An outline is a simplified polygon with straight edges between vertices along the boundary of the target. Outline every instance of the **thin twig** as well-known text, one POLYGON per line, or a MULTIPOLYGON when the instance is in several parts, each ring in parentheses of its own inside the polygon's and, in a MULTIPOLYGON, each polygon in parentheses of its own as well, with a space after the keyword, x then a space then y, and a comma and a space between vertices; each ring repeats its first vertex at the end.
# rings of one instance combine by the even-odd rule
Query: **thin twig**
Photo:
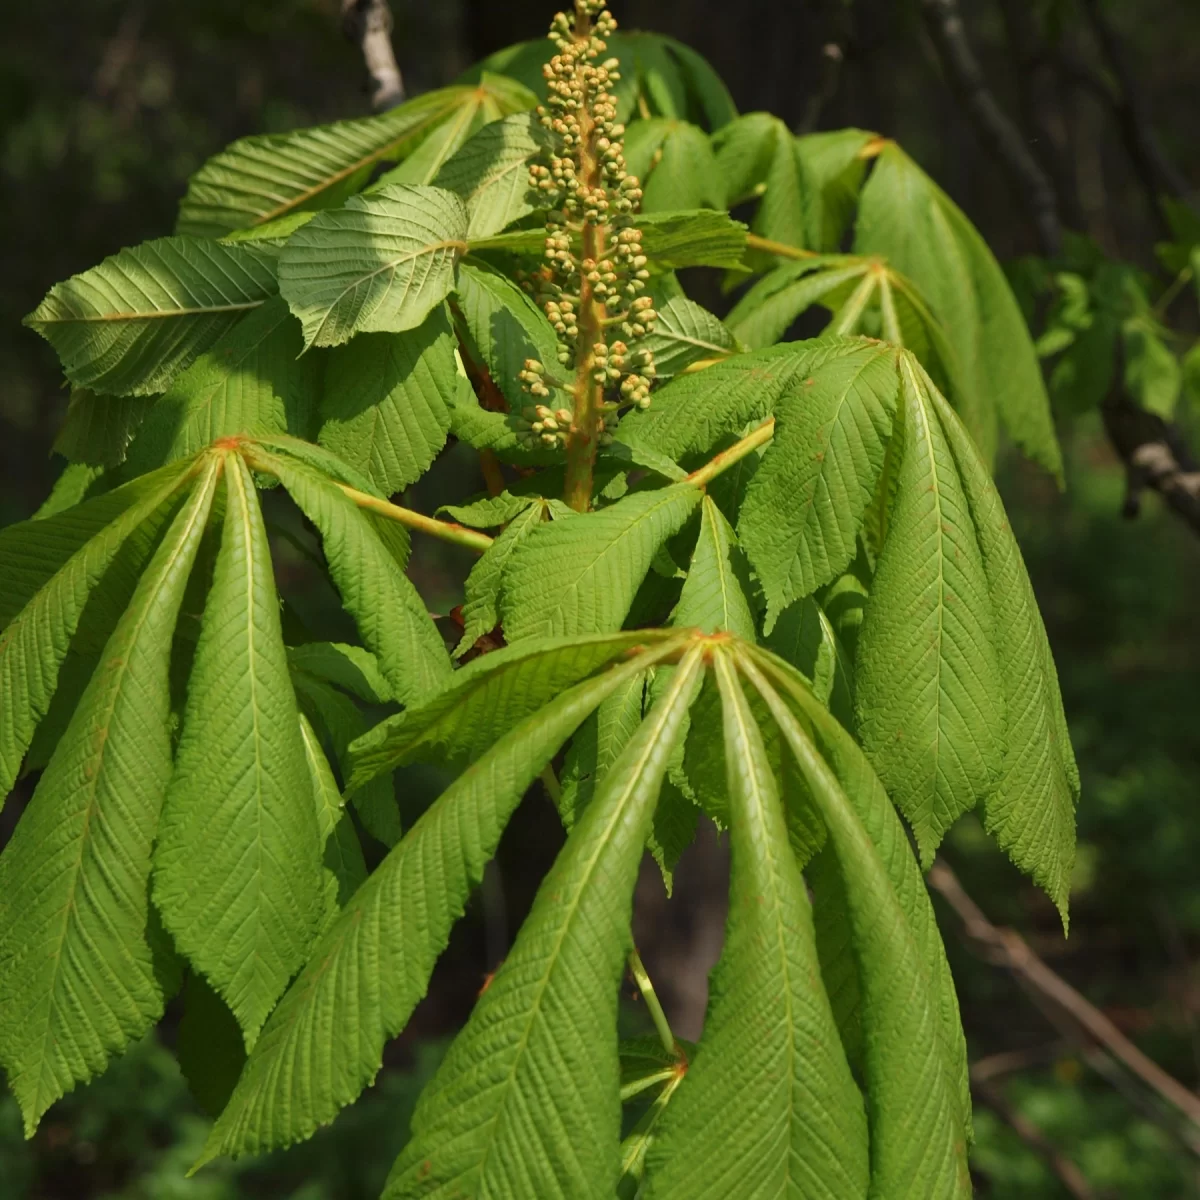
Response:
POLYGON ((346 485, 334 481, 341 491, 359 507, 369 510, 414 530, 431 535, 441 540, 483 553, 492 545, 494 539, 486 534, 455 523, 441 521, 377 498, 346 485))
POLYGON ((944 897, 964 923, 966 934, 986 951, 990 960, 1006 967, 1017 977, 1070 1018, 1073 1025, 1106 1050, 1140 1080, 1200 1127, 1200 1096, 1188 1089, 1144 1054, 1097 1008, 1042 961, 1015 931, 995 926, 966 892, 949 866, 939 858, 928 873, 928 883, 944 897))
POLYGON ((687 475, 685 481, 697 487, 704 487, 715 478, 772 438, 775 427, 775 420, 772 416, 734 445, 716 455, 705 465, 687 475))
POLYGON ((342 27, 347 38, 360 46, 369 77, 372 108, 378 113, 399 105, 406 97, 401 74, 395 56, 391 38, 393 19, 387 0, 342 0, 342 27))

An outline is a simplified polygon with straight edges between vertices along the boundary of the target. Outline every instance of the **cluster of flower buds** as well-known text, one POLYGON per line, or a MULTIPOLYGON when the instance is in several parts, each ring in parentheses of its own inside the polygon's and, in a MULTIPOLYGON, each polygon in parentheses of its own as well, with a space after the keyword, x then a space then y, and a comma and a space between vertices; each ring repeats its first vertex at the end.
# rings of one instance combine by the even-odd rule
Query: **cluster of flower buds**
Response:
MULTIPOLYGON (((550 201, 543 270, 525 285, 534 292, 558 338, 558 364, 603 387, 596 432, 602 443, 611 441, 619 410, 628 406, 648 407, 655 373, 651 351, 628 347, 652 331, 657 315, 645 290, 649 274, 634 216, 643 195, 637 179, 627 173, 623 152, 624 127, 616 121, 616 99, 609 88, 619 80, 617 59, 600 60, 617 22, 599 0, 577 0, 573 19, 559 12, 548 34, 557 51, 545 67, 548 97, 538 116, 553 136, 554 151, 530 168, 530 184, 550 201), (581 322, 589 336, 580 337, 581 322)), ((525 412, 526 442, 546 445, 565 438, 563 421, 552 411, 549 429, 540 404, 525 412)), ((541 365, 528 362, 521 378, 532 397, 545 401, 551 386, 541 365)))

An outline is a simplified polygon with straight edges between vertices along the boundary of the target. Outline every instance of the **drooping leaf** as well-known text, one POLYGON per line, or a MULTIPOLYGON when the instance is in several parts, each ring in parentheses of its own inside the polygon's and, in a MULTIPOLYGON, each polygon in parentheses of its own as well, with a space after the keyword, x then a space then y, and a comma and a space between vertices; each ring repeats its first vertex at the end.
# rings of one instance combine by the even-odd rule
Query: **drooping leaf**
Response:
POLYGON ((520 113, 535 106, 536 98, 528 89, 513 80, 485 72, 478 87, 469 92, 452 119, 443 122, 404 160, 383 175, 369 190, 374 191, 400 184, 428 185, 434 183, 438 175, 475 135, 508 114, 520 113))
POLYGON ((153 240, 111 256, 92 269, 54 286, 25 323, 53 344, 70 382, 102 393, 146 395, 161 392, 194 358, 277 291, 274 256, 255 246, 229 246, 196 238, 172 237, 153 240))
POLYGON ((383 704, 393 699, 391 690, 380 670, 377 658, 362 647, 342 643, 322 642, 311 642, 288 649, 289 666, 306 672, 322 680, 335 684, 368 703, 383 704))
POLYGON ((456 297, 467 332, 497 386, 515 412, 531 402, 518 377, 527 358, 550 364, 556 361, 557 345, 554 331, 542 312, 522 290, 499 273, 468 262, 460 266, 456 286, 456 297))
POLYGON ((279 257, 279 289, 303 327, 305 346, 336 346, 360 332, 400 332, 420 326, 431 309, 452 289, 457 258, 466 250, 467 213, 460 197, 444 189, 424 186, 396 185, 370 195, 352 197, 343 208, 321 213, 292 235, 279 257))
POLYGON ((110 1058, 144 1035, 162 1014, 165 998, 149 929, 148 882, 155 831, 172 768, 168 671, 172 634, 217 483, 218 463, 211 461, 156 552, 81 699, 0 862, 0 1056, 30 1136, 50 1103, 103 1070, 110 1058))
POLYGON ((438 514, 446 513, 457 522, 475 529, 485 530, 503 526, 539 499, 531 495, 516 495, 506 490, 496 496, 488 496, 463 504, 442 505, 438 510, 438 514))
POLYGON ((462 612, 464 627, 462 636, 455 654, 460 656, 468 651, 480 637, 491 632, 500 622, 500 600, 504 571, 518 545, 540 526, 546 515, 546 506, 537 498, 530 497, 527 508, 513 517, 492 545, 472 568, 465 581, 465 598, 462 612))
MULTIPOLYGON (((201 1162, 223 1154, 252 1153, 302 1140, 354 1099, 379 1071, 385 1041, 400 1031, 427 987, 429 976, 473 885, 477 884, 507 822, 524 793, 561 744, 596 705, 631 676, 645 670, 654 657, 648 654, 557 694, 557 703, 503 728, 505 735, 452 783, 352 897, 345 910, 315 946, 307 964, 271 1016, 228 1105, 211 1132, 201 1162)), ((470 719, 455 711, 451 720, 470 719)))
POLYGON ((32 520, 41 520, 57 514, 82 502, 90 496, 103 492, 105 468, 81 463, 67 463, 52 486, 50 493, 33 515, 32 520))
POLYGON ((530 196, 529 165, 547 143, 547 137, 537 117, 531 113, 517 113, 485 125, 446 161, 432 181, 434 185, 455 192, 464 199, 469 217, 467 234, 469 238, 484 237, 497 232, 535 209, 536 195, 530 196))
POLYGON ((280 297, 273 297, 260 308, 246 316, 181 374, 154 406, 128 453, 132 469, 141 470, 190 455, 221 437, 244 433, 287 432, 303 437, 311 434, 319 389, 319 365, 312 360, 299 358, 302 346, 299 328, 280 297))
POLYGON ((412 704, 432 694, 446 684, 451 670, 448 654, 422 600, 365 515, 335 484, 305 465, 284 455, 263 455, 256 464, 275 475, 321 534, 323 547, 331 575, 346 608, 354 618, 364 643, 378 658, 380 669, 399 703, 412 704))
MULTIPOLYGON (((367 717, 353 700, 328 682, 296 666, 293 656, 289 652, 292 679, 301 711, 324 736, 324 743, 343 780, 348 779, 351 744, 368 729, 367 717)), ((376 840, 389 849, 400 840, 402 830, 393 780, 385 774, 353 792, 352 801, 364 828, 376 840)))
POLYGON ((124 461, 129 444, 146 415, 155 402, 151 397, 97 395, 85 389, 76 389, 72 394, 65 419, 55 439, 53 450, 73 463, 101 467, 115 466, 124 461))
POLYGON ((860 739, 890 796, 912 824, 925 863, 930 862, 945 830, 992 791, 999 776, 1004 746, 1004 696, 996 654, 989 587, 968 503, 926 379, 907 355, 899 359, 903 449, 897 476, 897 492, 864 614, 856 652, 856 699, 860 739))
POLYGON ((663 641, 679 640, 674 631, 643 631, 569 639, 531 639, 477 658, 455 673, 452 684, 425 704, 383 721, 356 743, 352 750, 352 790, 380 773, 420 758, 440 760, 456 766, 471 762, 506 731, 587 676, 623 656, 663 641))
POLYGON ((321 843, 295 699, 289 679, 267 537, 250 473, 239 455, 224 454, 226 489, 225 526, 196 650, 174 770, 165 800, 155 856, 154 899, 177 946, 207 979, 237 1017, 249 1050, 290 977, 304 960, 321 917, 321 843))
MULTIPOLYGON (((987 399, 1015 441, 1033 458, 1061 479, 1062 463, 1037 356, 1019 308, 1000 267, 981 236, 944 192, 893 142, 881 151, 862 192, 856 229, 855 252, 884 254, 892 266, 914 282, 945 327, 972 390, 987 399)), ((990 460, 994 446, 981 445, 985 460, 990 460)))
POLYGON ((992 606, 996 655, 1005 702, 1006 722, 1003 768, 995 790, 982 801, 984 825, 1015 862, 1046 890, 1066 920, 1075 842, 1075 808, 1079 794, 1079 778, 1062 714, 1062 703, 1047 637, 1023 562, 998 493, 967 435, 940 396, 933 392, 935 409, 961 478, 978 538, 992 606))
POLYGON ((854 558, 856 538, 882 469, 898 388, 895 353, 883 344, 863 343, 814 366, 802 385, 786 392, 776 405, 775 436, 746 492, 739 518, 738 533, 761 583, 768 602, 766 625, 768 632, 783 609, 836 577, 854 558))
MULTIPOLYGON (((763 697, 779 726, 827 826, 840 880, 839 902, 848 922, 861 1000, 863 1062, 870 1133, 870 1197, 879 1200, 964 1200, 973 1194, 967 1163, 967 1122, 965 1056, 959 1059, 948 1033, 945 987, 953 988, 945 974, 922 953, 924 945, 896 891, 872 829, 855 807, 872 798, 872 817, 891 821, 884 844, 895 853, 896 835, 904 835, 889 807, 887 815, 868 787, 852 801, 807 731, 747 654, 741 654, 738 666, 763 697)), ((809 721, 822 720, 823 709, 808 712, 809 721)), ((955 1005, 954 1025, 961 1039, 955 1005)))
POLYGON ((867 1124, 861 1097, 841 1047, 829 1003, 821 986, 811 911, 803 879, 789 846, 781 803, 761 734, 728 656, 718 652, 714 662, 721 692, 730 806, 731 884, 725 945, 714 975, 705 1030, 689 1072, 663 1121, 664 1128, 648 1159, 649 1194, 653 1197, 724 1198, 732 1195, 827 1198, 863 1196, 868 1184, 867 1124))
MULTIPOLYGON (((93 591, 109 571, 132 535, 172 498, 183 484, 188 469, 182 465, 169 468, 54 516, 13 526, 0 533, 0 566, 6 582, 0 594, 0 793, 7 797, 38 722, 45 716, 57 684, 58 674, 93 591)), ((104 614, 96 624, 108 631, 115 622, 119 609, 104 614)))
POLYGON ((787 607, 780 615, 771 633, 763 640, 766 646, 801 672, 810 683, 814 694, 844 727, 853 728, 854 717, 853 698, 853 683, 850 660, 827 614, 815 598, 809 596, 787 607))
POLYGON ((756 636, 754 618, 746 592, 749 581, 746 569, 739 570, 735 556, 741 555, 737 540, 727 521, 712 499, 706 495, 702 502, 700 531, 679 601, 671 617, 671 623, 678 627, 696 627, 707 633, 728 632, 752 642, 756 636))
POLYGON ((819 303, 851 281, 861 278, 867 269, 867 264, 850 256, 814 256, 812 258, 778 267, 762 277, 740 299, 727 318, 729 328, 742 343, 752 349, 774 345, 802 312, 819 303))
POLYGON ((178 233, 209 237, 276 222, 288 215, 339 206, 363 184, 375 163, 404 158, 438 127, 476 106, 492 87, 490 79, 478 87, 454 86, 425 93, 388 112, 376 116, 280 134, 242 138, 208 161, 192 179, 179 211, 178 233))
POLYGON ((838 249, 855 207, 867 164, 861 152, 876 135, 857 129, 847 129, 807 134, 796 139, 796 149, 805 186, 806 245, 821 251, 832 251, 838 249))
POLYGON ((413 1119, 413 1137, 394 1166, 384 1196, 398 1197, 435 1192, 512 1197, 611 1197, 619 1175, 620 1112, 615 1100, 620 1072, 614 1028, 618 983, 630 937, 632 891, 662 776, 701 671, 701 649, 691 649, 675 672, 668 691, 627 746, 585 810, 544 882, 515 944, 420 1100, 413 1119))
POLYGON ((658 378, 662 378, 677 374, 690 364, 705 359, 719 359, 731 355, 736 347, 735 338, 719 319, 702 307, 684 297, 676 297, 657 308, 658 318, 651 333, 641 340, 640 346, 652 352, 658 378))
POLYGON ((316 806, 319 836, 322 847, 322 930, 329 926, 368 875, 357 835, 315 731, 306 717, 300 714, 300 726, 306 762, 316 806))
POLYGON ((451 419, 448 398, 457 386, 454 340, 445 312, 435 308, 420 326, 402 333, 358 335, 350 344, 331 351, 326 366, 319 441, 370 478, 381 493, 388 495, 402 490, 421 476, 444 446, 451 419))
POLYGON ((666 539, 679 530, 700 499, 700 491, 683 482, 659 491, 634 493, 608 507, 567 520, 543 523, 518 545, 504 573, 501 609, 506 636, 510 642, 533 636, 613 632, 621 626, 653 558, 666 539))
POLYGON ((723 190, 708 136, 698 126, 673 118, 653 118, 635 122, 628 130, 625 139, 625 157, 629 172, 638 178, 644 192, 639 211, 646 213, 706 208, 717 209, 723 205, 723 190))

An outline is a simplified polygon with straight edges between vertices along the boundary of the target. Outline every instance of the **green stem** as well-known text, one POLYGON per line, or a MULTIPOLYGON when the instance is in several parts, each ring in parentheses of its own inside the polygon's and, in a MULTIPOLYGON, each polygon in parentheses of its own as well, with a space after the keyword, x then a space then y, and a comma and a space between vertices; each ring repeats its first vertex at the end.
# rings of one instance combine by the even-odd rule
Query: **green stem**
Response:
POLYGON ((775 420, 772 416, 748 435, 732 446, 718 454, 705 465, 688 475, 684 481, 702 488, 722 473, 772 438, 775 426, 775 420))
POLYGON ((674 1058, 682 1058, 682 1051, 675 1038, 657 996, 652 982, 635 947, 628 955, 628 964, 634 979, 650 1013, 661 1042, 668 1055, 674 1058))
POLYGON ((358 506, 395 521, 409 528, 435 537, 441 540, 483 553, 493 544, 493 538, 486 534, 455 523, 441 521, 377 498, 341 483, 336 483, 340 490, 358 506))
POLYGON ((761 237, 749 232, 746 237, 746 246, 750 249, 755 249, 782 257, 792 258, 800 260, 817 257, 817 252, 796 247, 761 237))

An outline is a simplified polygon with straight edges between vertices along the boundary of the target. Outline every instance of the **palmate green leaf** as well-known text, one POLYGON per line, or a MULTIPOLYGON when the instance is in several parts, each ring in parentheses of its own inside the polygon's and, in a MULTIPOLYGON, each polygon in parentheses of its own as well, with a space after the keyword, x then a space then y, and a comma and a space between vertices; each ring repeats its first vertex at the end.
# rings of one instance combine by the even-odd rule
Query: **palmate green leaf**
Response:
POLYGON ((730 358, 694 374, 685 374, 655 392, 651 409, 626 415, 618 428, 618 441, 632 446, 647 447, 676 460, 693 451, 708 451, 726 434, 740 434, 747 424, 768 415, 780 395, 806 368, 810 349, 820 355, 829 353, 828 347, 795 343, 730 358))
POLYGON ((446 513, 456 522, 476 529, 483 530, 501 527, 511 520, 540 498, 532 495, 516 495, 506 490, 496 496, 487 496, 459 505, 441 505, 437 511, 438 515, 446 513))
POLYGON ((728 654, 718 653, 713 660, 721 693, 730 807, 731 885, 725 948, 715 971, 705 1031, 684 1082, 663 1119, 663 1131, 648 1157, 649 1196, 696 1199, 738 1196, 849 1198, 864 1196, 868 1181, 867 1125, 861 1097, 841 1047, 827 997, 821 987, 811 911, 801 872, 789 848, 784 816, 763 739, 728 654))
POLYGON ((898 386, 895 350, 879 343, 861 343, 813 367, 802 385, 784 394, 775 406, 776 432, 746 493, 738 521, 739 536, 764 590, 768 604, 766 627, 769 632, 782 610, 836 577, 854 558, 857 534, 883 468, 885 448, 895 409, 898 386))
POLYGON ((417 327, 453 287, 456 259, 466 251, 467 214, 461 198, 444 189, 400 184, 369 195, 352 197, 342 209, 321 213, 291 236, 279 257, 279 289, 303 327, 305 346, 337 346, 359 332, 400 332, 417 327))
POLYGON ((528 506, 511 519, 492 545, 472 568, 465 582, 465 598, 462 613, 464 628, 455 656, 460 657, 472 648, 477 640, 494 629, 500 622, 500 600, 504 572, 515 550, 548 516, 548 506, 538 497, 528 497, 528 506))
POLYGON ((468 237, 477 238, 495 233, 544 204, 537 204, 529 185, 529 164, 547 146, 548 138, 536 115, 531 113, 516 113, 485 125, 445 162, 432 181, 435 186, 455 192, 463 198, 468 212, 468 237))
POLYGON ((563 1197, 611 1197, 619 1175, 619 1067, 614 1029, 618 984, 629 943, 632 891, 663 774, 702 670, 700 646, 686 653, 662 699, 636 733, 578 821, 545 881, 512 949, 417 1105, 412 1124, 413 1136, 394 1167, 383 1195, 391 1200, 411 1196, 563 1197))
MULTIPOLYGON (((507 720, 493 729, 504 736, 466 768, 426 812, 352 897, 342 914, 317 943, 305 967, 273 1013, 226 1108, 212 1130, 200 1162, 225 1154, 252 1153, 302 1140, 331 1119, 373 1079, 381 1064, 384 1042, 401 1030, 426 989, 429 977, 473 886, 478 883, 508 820, 523 795, 565 739, 603 698, 673 647, 667 645, 553 695, 557 703, 510 724, 507 720)), ((451 708, 442 713, 447 727, 470 720, 472 710, 451 708)), ((577 660, 572 647, 543 649, 543 658, 577 660)), ((625 638, 615 638, 618 653, 629 645, 625 638)))
POLYGON ((746 591, 749 582, 748 571, 738 568, 734 556, 739 554, 737 540, 728 522, 711 497, 705 495, 702 503, 700 531, 679 600, 670 621, 676 627, 695 627, 707 633, 728 632, 752 642, 756 639, 755 622, 746 591))
POLYGON ((992 606, 996 652, 1007 717, 1003 768, 995 790, 984 799, 982 811, 985 826, 1014 862, 1048 892, 1066 921, 1075 843, 1075 808, 1079 795, 1079 778, 1067 730, 1052 656, 1029 578, 997 491, 969 438, 940 396, 933 392, 934 407, 958 469, 978 538, 992 606))
MULTIPOLYGON (((755 665, 802 720, 874 845, 937 995, 941 1018, 940 1031, 944 1063, 952 1091, 959 1096, 964 1128, 969 1129, 970 1101, 966 1048, 955 990, 926 884, 911 846, 910 838, 878 778, 857 743, 819 701, 806 678, 774 654, 756 648, 750 653, 755 665)), ((814 897, 814 915, 822 972, 846 1050, 857 1065, 862 1059, 862 996, 854 940, 835 852, 819 855, 807 870, 814 897)), ((806 803, 816 804, 807 786, 803 794, 806 803)))
POLYGON ((320 382, 319 363, 301 358, 302 344, 299 328, 282 299, 274 296, 259 309, 247 315, 182 373, 154 406, 129 450, 130 469, 141 470, 193 454, 221 437, 244 433, 287 432, 303 437, 312 433, 320 382))
POLYGON ((336 207, 361 186, 376 162, 403 159, 439 126, 479 107, 485 97, 495 92, 495 82, 489 78, 476 87, 454 86, 429 92, 381 115, 279 134, 240 139, 208 161, 192 179, 180 209, 177 232, 214 238, 230 231, 264 225, 301 212, 336 207))
POLYGON ((300 728, 306 762, 316 806, 319 838, 322 846, 322 931, 329 926, 367 876, 367 871, 356 832, 344 804, 331 768, 311 723, 301 713, 300 728))
MULTIPOLYGON (((870 1198, 876 1200, 962 1200, 973 1193, 967 1164, 967 1124, 965 1056, 958 1062, 949 1042, 945 989, 950 981, 929 958, 896 890, 870 827, 854 809, 872 797, 873 818, 886 817, 868 787, 852 801, 803 726, 758 668, 756 660, 743 651, 737 664, 766 702, 802 772, 826 824, 842 885, 841 900, 853 942, 861 998, 862 1040, 870 1138, 870 1198)), ((904 834, 889 807, 892 847, 904 834)), ((819 706, 807 715, 811 721, 830 720, 819 706)), ((907 855, 914 874, 917 864, 907 855)))
POLYGON ((838 248, 854 210, 867 165, 861 152, 877 135, 853 128, 808 134, 797 138, 795 143, 805 187, 805 209, 806 245, 818 250, 831 251, 838 248))
POLYGON ((893 142, 882 150, 861 195, 855 241, 855 252, 884 254, 889 264, 913 281, 945 328, 972 391, 989 400, 1012 437, 1025 452, 1061 479, 1062 463, 1039 363, 1021 312, 1000 267, 980 235, 944 192, 893 142))
MULTIPOLYGON (((621 65, 621 81, 616 87, 618 121, 629 123, 641 95, 655 115, 692 120, 715 130, 738 115, 725 84, 705 59, 689 47, 669 37, 641 31, 618 31, 609 38, 606 56, 615 57, 621 65)), ((463 82, 476 80, 494 71, 520 81, 544 101, 547 87, 542 69, 548 55, 544 38, 511 45, 495 52, 463 74, 463 82)))
POLYGON ((75 389, 72 394, 65 419, 54 441, 53 451, 62 455, 70 462, 100 467, 116 466, 125 460, 127 449, 139 426, 155 402, 153 398, 144 396, 115 396, 97 395, 85 389, 75 389))
POLYGON ((860 740, 894 802, 911 822, 925 863, 929 864, 942 836, 956 818, 992 792, 1000 773, 1004 744, 1005 701, 995 644, 989 587, 972 518, 957 467, 936 412, 928 380, 906 354, 899 357, 902 454, 897 473, 897 490, 864 615, 856 651, 856 699, 860 740))
POLYGON ((383 721, 352 747, 352 791, 380 773, 419 759, 440 761, 459 766, 473 761, 505 732, 582 679, 619 658, 664 641, 679 640, 675 631, 642 631, 564 639, 531 639, 477 658, 455 673, 451 685, 422 705, 383 721))
POLYGON ((698 126, 673 118, 653 118, 638 121, 629 127, 625 137, 625 156, 628 170, 638 178, 643 190, 640 213, 708 208, 717 209, 723 206, 724 191, 708 136, 698 126))
POLYGON ((445 685, 452 671, 448 654, 422 600, 365 515, 336 485, 305 465, 286 456, 262 454, 254 464, 276 476, 321 535, 330 574, 367 647, 376 655, 382 672, 398 701, 405 705, 420 701, 445 685))
POLYGON ((682 482, 658 491, 634 493, 603 509, 562 521, 543 523, 518 545, 504 573, 501 610, 507 639, 512 643, 526 637, 613 632, 620 628, 654 556, 670 536, 677 532, 700 501, 700 491, 682 482))
POLYGON ((151 854, 160 808, 172 772, 168 667, 174 626, 219 477, 218 463, 211 459, 140 581, 9 845, 0 858, 0 1056, 31 1136, 42 1114, 56 1099, 104 1069, 110 1059, 146 1033, 163 1012, 162 964, 150 941, 148 893, 151 854))
MULTIPOLYGON (((18 775, 22 759, 39 721, 45 716, 56 688, 59 672, 93 591, 118 560, 130 537, 183 487, 189 468, 181 463, 52 517, 17 525, 0 532, 0 566, 6 583, 0 594, 0 795, 6 796, 18 775)), ((107 603, 95 623, 107 633, 124 605, 107 603)), ((146 549, 134 546, 133 568, 146 549)))
POLYGON ((652 352, 658 379, 675 375, 692 363, 705 359, 717 359, 729 356, 737 349, 736 339, 720 320, 698 304, 680 296, 671 299, 657 308, 658 318, 651 333, 641 340, 640 346, 652 352))
POLYGON ((778 267, 762 277, 743 295, 727 318, 728 327, 741 342, 751 349, 769 346, 779 341, 800 314, 849 282, 861 278, 869 267, 863 260, 841 255, 817 256, 778 267))
POLYGON ((154 900, 178 948, 221 996, 237 1018, 249 1050, 289 978, 301 964, 321 919, 321 844, 294 694, 289 680, 267 537, 250 473, 240 455, 225 454, 226 520, 191 674, 174 770, 164 803, 155 857, 154 900))
MULTIPOLYGON (((642 252, 647 255, 653 268, 669 270, 692 266, 706 266, 732 268, 740 266, 746 243, 746 227, 721 211, 700 209, 680 212, 660 212, 639 214, 636 225, 642 232, 642 252)), ((470 240, 471 252, 493 250, 517 254, 543 254, 545 242, 545 231, 540 229, 514 231, 470 240)))
POLYGON ((506 115, 533 109, 537 97, 529 90, 514 80, 484 72, 478 87, 466 97, 455 113, 431 132, 414 152, 382 176, 369 190, 374 191, 399 183, 423 185, 434 183, 437 176, 449 161, 477 134, 506 115))
POLYGON ((172 237, 153 240, 111 256, 92 269, 54 286, 25 323, 54 345, 70 382, 102 393, 147 395, 163 391, 180 371, 250 311, 260 306, 277 291, 274 256, 255 246, 229 246, 196 238, 172 237))
POLYGON ((436 308, 414 329, 394 334, 363 334, 331 352, 326 361, 319 442, 366 475, 385 496, 402 490, 423 474, 445 444, 451 420, 448 399, 458 386, 453 332, 442 308, 436 308))
POLYGON ((544 363, 556 362, 557 344, 554 331, 540 309, 525 292, 501 274, 466 261, 460 266, 455 289, 457 305, 468 334, 494 381, 512 408, 517 411, 530 401, 518 377, 526 359, 532 358, 544 363))

